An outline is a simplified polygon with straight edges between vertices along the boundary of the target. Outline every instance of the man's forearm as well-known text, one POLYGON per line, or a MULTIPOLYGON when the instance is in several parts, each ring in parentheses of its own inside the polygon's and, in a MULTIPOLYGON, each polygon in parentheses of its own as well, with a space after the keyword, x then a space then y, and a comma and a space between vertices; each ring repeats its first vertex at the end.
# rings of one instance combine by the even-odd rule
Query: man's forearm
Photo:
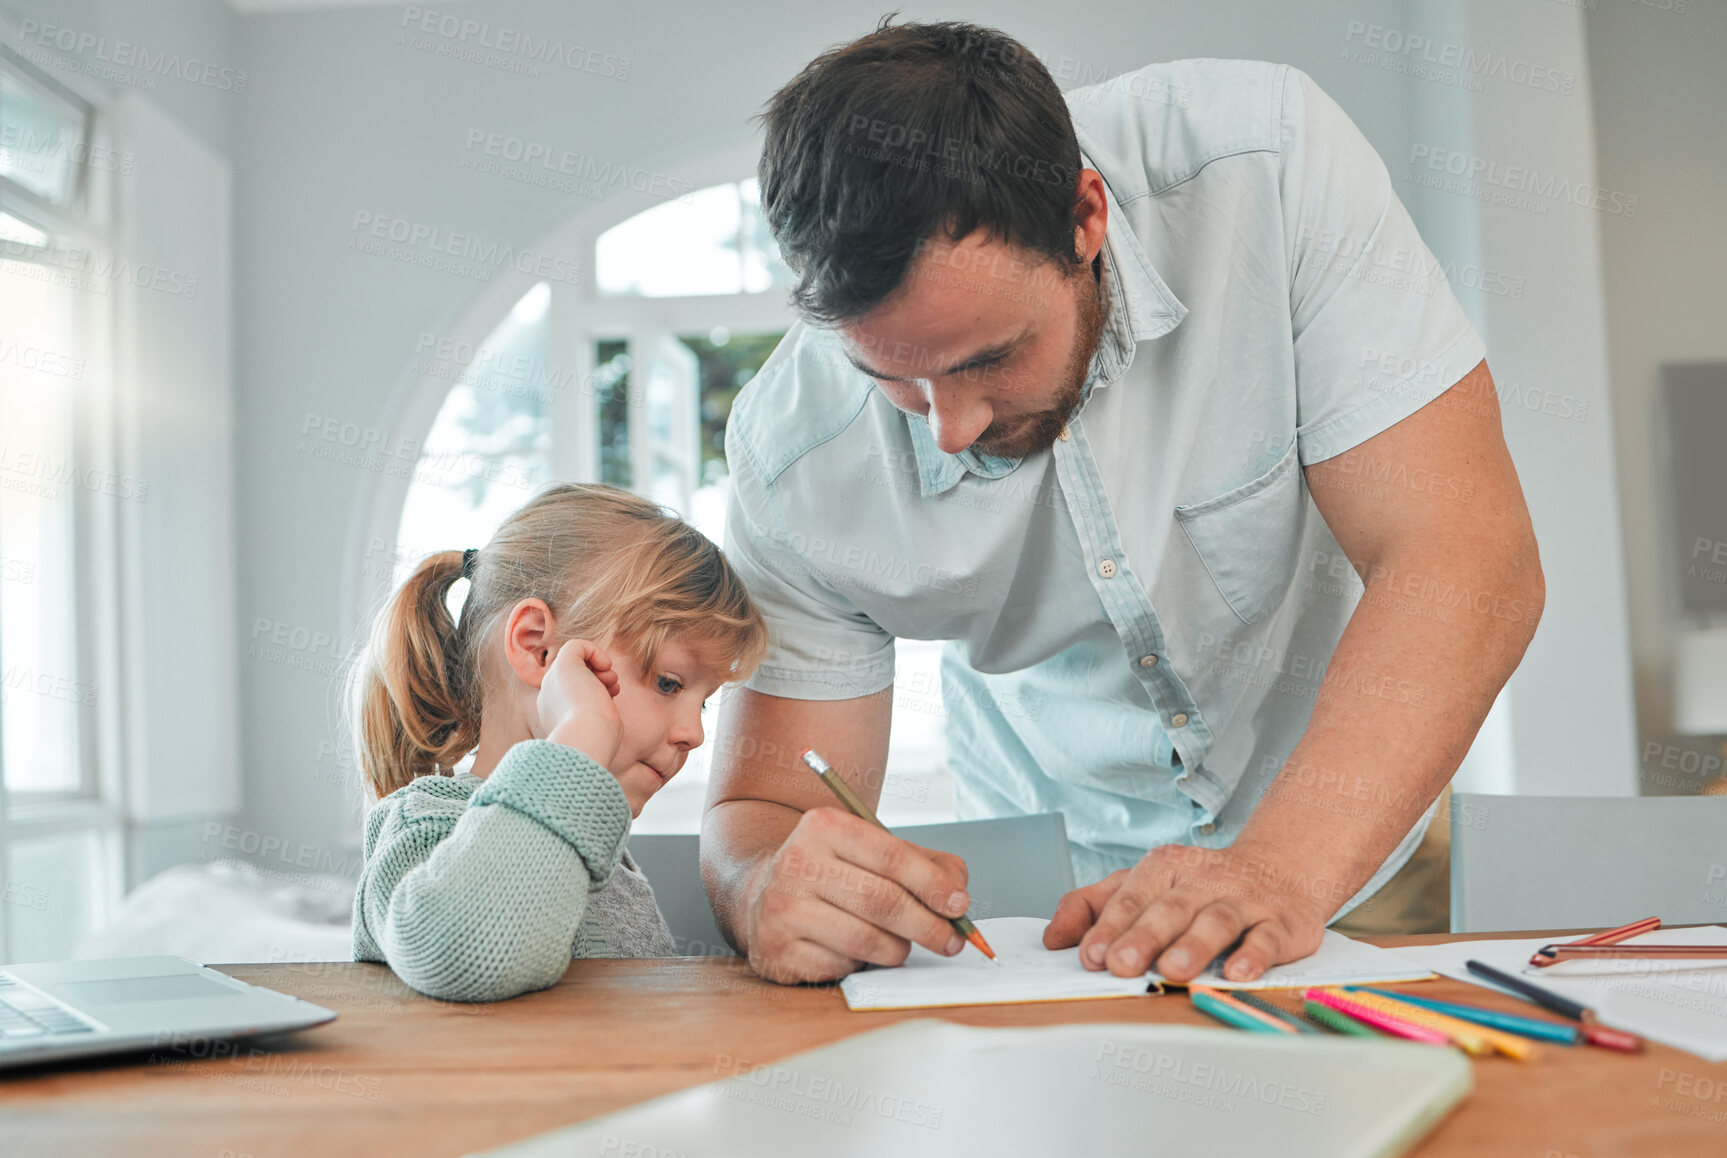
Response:
POLYGON ((1280 867, 1305 866, 1307 895, 1325 904, 1328 918, 1367 882, 1454 775, 1501 687, 1520 661, 1539 618, 1542 596, 1538 565, 1522 557, 1483 563, 1428 557, 1405 557, 1371 570, 1367 587, 1325 671, 1306 732, 1235 843, 1251 857, 1272 857, 1280 867), (1421 592, 1464 591, 1480 596, 1451 609, 1429 596, 1401 594, 1411 587, 1421 592))
POLYGON ((700 867, 719 928, 733 948, 742 953, 748 952, 744 907, 758 890, 754 880, 767 869, 773 857, 796 826, 803 813, 793 808, 763 800, 741 799, 717 802, 704 814, 701 836, 704 853, 700 867))

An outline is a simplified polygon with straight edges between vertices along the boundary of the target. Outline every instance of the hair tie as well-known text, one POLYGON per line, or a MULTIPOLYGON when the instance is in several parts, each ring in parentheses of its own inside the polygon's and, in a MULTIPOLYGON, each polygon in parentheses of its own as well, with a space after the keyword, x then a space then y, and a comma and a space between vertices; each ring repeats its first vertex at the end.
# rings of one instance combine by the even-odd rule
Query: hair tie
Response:
POLYGON ((471 579, 479 550, 475 548, 464 549, 461 571, 461 577, 471 579))

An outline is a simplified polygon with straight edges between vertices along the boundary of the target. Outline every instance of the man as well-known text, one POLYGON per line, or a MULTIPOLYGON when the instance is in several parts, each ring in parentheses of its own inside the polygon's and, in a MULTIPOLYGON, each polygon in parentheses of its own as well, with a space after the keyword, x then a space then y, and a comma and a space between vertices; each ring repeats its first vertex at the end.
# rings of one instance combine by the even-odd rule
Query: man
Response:
POLYGON ((726 548, 770 622, 775 650, 724 708, 702 839, 703 872, 722 927, 762 974, 781 981, 835 979, 867 963, 898 964, 914 942, 950 954, 960 946, 945 918, 966 910, 964 866, 841 813, 796 755, 813 745, 873 804, 886 769, 895 637, 947 640, 942 668, 948 749, 962 818, 1062 811, 1080 887, 1061 901, 1044 938, 1050 948, 1077 945, 1088 968, 1189 979, 1227 949, 1226 975, 1244 980, 1316 950, 1326 925, 1374 894, 1402 865, 1538 621, 1544 589, 1530 521, 1504 442, 1483 346, 1392 190, 1384 165, 1341 110, 1298 70, 1254 61, 1161 64, 1063 97, 1039 61, 1006 35, 972 25, 888 25, 813 62, 770 101, 760 173, 764 212, 799 282, 792 296, 803 317, 736 402, 726 437, 732 480, 726 548))

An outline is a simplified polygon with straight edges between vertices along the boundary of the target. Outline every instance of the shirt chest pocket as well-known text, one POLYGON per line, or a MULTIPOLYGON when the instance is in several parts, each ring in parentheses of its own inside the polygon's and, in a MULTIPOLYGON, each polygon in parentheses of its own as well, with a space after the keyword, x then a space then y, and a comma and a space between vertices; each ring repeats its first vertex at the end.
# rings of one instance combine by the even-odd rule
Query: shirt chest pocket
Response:
POLYGON ((1266 473, 1224 494, 1197 504, 1175 507, 1176 519, 1228 605, 1245 624, 1256 624, 1282 602, 1297 567, 1305 517, 1305 493, 1294 441, 1280 460, 1266 473))

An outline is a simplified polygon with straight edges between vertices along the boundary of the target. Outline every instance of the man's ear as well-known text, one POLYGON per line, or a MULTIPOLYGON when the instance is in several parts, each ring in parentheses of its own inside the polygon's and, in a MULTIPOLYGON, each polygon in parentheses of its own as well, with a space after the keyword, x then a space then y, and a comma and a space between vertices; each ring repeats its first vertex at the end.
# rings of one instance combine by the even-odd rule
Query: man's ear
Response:
POLYGON ((1076 183, 1076 220, 1075 233, 1076 251, 1088 265, 1103 248, 1107 226, 1107 203, 1104 196, 1104 185, 1101 175, 1096 170, 1081 168, 1076 183))
POLYGON ((506 660, 518 679, 536 689, 540 687, 560 641, 556 635, 556 621, 548 605, 539 598, 528 598, 516 603, 505 624, 504 641, 506 660))

